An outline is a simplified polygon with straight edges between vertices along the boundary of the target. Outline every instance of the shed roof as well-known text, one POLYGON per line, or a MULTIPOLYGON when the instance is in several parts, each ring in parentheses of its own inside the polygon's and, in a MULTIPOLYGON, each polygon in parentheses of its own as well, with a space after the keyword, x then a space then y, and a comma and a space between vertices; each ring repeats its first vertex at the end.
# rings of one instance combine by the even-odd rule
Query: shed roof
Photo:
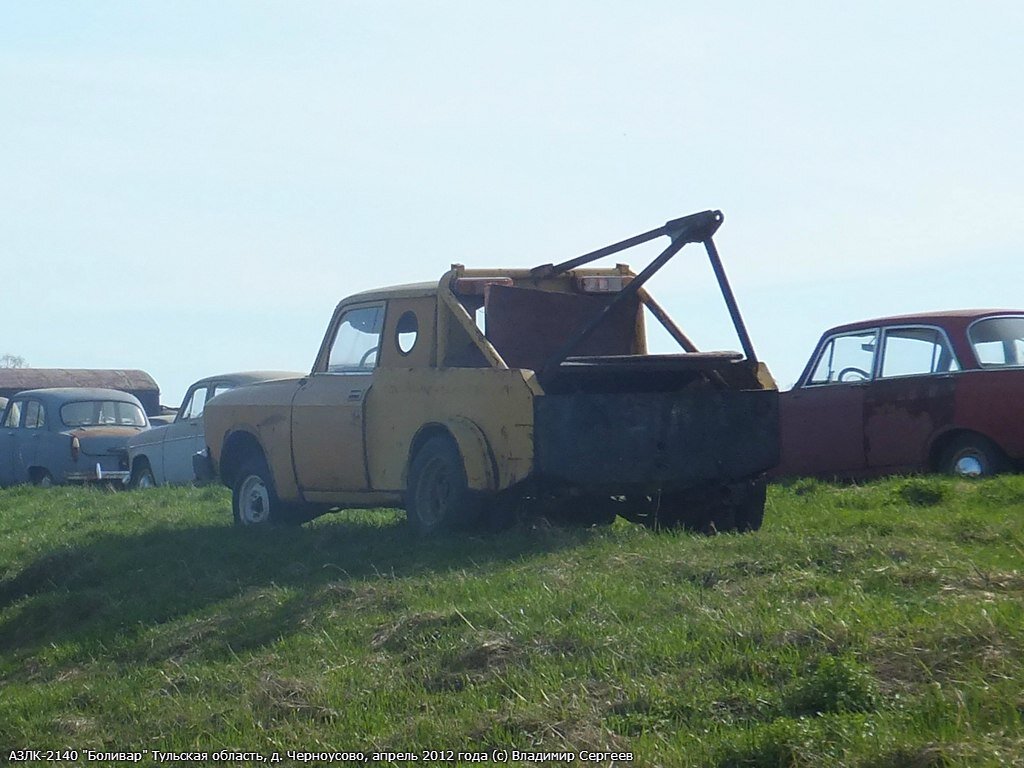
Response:
POLYGON ((150 391, 159 392, 159 387, 153 378, 145 371, 133 369, 72 369, 50 368, 0 368, 0 390, 22 391, 29 389, 64 387, 94 387, 114 389, 125 391, 150 391))

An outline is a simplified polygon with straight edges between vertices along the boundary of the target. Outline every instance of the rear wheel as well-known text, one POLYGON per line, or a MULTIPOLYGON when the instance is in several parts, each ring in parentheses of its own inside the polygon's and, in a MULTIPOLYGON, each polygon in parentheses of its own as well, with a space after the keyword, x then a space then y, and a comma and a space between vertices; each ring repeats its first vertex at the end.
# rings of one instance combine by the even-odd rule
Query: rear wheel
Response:
POLYGON ((49 471, 45 469, 37 469, 32 476, 32 482, 36 487, 49 488, 54 485, 53 477, 49 471))
POLYGON ((468 526, 476 521, 480 512, 480 501, 476 494, 469 489, 464 465, 457 446, 451 438, 439 435, 428 439, 417 452, 410 465, 406 498, 407 517, 411 526, 421 533, 425 534, 447 529, 468 526))
POLYGON ((282 503, 276 493, 271 474, 263 456, 252 456, 243 461, 234 481, 232 497, 233 515, 236 524, 246 526, 297 525, 309 518, 301 514, 300 510, 282 503))
POLYGON ((956 438, 943 452, 939 467, 942 472, 961 477, 974 477, 994 475, 1006 469, 1006 459, 998 447, 988 439, 981 435, 972 434, 956 438))

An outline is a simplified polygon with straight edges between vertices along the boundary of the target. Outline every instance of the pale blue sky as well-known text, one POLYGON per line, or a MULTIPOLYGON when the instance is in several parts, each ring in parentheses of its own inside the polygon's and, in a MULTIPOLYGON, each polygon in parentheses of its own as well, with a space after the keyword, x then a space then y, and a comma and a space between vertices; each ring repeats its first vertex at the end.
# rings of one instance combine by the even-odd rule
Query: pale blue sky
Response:
MULTIPOLYGON (((351 292, 393 283, 435 279, 454 261, 483 266, 525 266, 565 259, 694 211, 720 207, 727 216, 717 240, 756 348, 785 387, 794 381, 820 332, 829 325, 875 315, 955 307, 1024 305, 1024 161, 1019 143, 1024 132, 1024 5, 1007 2, 826 3, 544 2, 9 2, 0 3, 0 248, 3 266, 0 351, 24 356, 35 367, 140 367, 155 376, 168 404, 176 404, 191 380, 218 372, 261 368, 308 370, 334 304, 351 292)), ((702 348, 738 348, 700 250, 690 246, 655 279, 651 289, 702 348)))

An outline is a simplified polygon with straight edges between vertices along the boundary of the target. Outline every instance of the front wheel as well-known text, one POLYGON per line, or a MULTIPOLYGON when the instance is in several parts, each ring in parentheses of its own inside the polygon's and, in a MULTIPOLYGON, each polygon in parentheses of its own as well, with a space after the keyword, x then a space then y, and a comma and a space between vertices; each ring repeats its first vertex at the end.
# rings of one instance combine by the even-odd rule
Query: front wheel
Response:
POLYGON ((250 526, 285 525, 297 525, 308 519, 299 514, 297 510, 282 503, 276 493, 271 474, 265 460, 261 457, 253 457, 244 461, 232 487, 232 503, 234 520, 237 525, 250 526))
POLYGON ((132 473, 129 483, 129 487, 135 489, 143 489, 156 487, 156 482, 152 470, 148 464, 144 464, 135 468, 132 473))
POLYGON ((410 465, 406 498, 406 510, 410 525, 420 533, 427 534, 441 530, 467 526, 475 522, 479 515, 479 500, 469 488, 464 465, 457 446, 452 439, 446 436, 436 436, 427 440, 417 452, 410 465))

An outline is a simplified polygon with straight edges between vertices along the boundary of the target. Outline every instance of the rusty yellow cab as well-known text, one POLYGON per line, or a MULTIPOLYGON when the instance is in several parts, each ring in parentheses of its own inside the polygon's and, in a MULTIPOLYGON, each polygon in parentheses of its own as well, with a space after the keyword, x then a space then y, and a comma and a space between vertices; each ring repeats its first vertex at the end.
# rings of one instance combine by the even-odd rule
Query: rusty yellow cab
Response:
POLYGON ((656 526, 682 525, 717 530, 758 528, 764 508, 764 472, 777 461, 778 394, 767 368, 755 358, 711 238, 720 221, 703 214, 697 228, 652 230, 673 240, 663 263, 689 241, 706 244, 746 352, 700 352, 642 286, 659 265, 636 274, 623 264, 603 268, 580 266, 609 252, 608 248, 562 264, 523 269, 469 269, 456 264, 437 281, 363 292, 344 299, 336 308, 310 373, 300 378, 264 383, 222 394, 209 402, 203 416, 208 447, 196 470, 215 474, 233 490, 234 519, 241 524, 300 522, 331 508, 404 506, 411 524, 424 533, 485 520, 501 523, 511 510, 526 504, 581 522, 608 522, 617 515, 656 526), (683 348, 679 355, 648 354, 645 314, 660 322, 683 348))

